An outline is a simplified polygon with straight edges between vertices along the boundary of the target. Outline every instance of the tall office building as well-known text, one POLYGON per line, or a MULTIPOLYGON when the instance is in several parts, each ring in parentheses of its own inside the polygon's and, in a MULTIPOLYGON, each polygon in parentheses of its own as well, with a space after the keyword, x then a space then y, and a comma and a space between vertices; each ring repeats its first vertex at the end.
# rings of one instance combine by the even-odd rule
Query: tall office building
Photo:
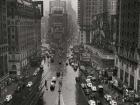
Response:
POLYGON ((117 25, 117 29, 116 46, 116 52, 117 50, 115 61, 115 65, 117 70, 118 75, 117 75, 118 77, 125 85, 134 89, 138 92, 140 93, 140 64, 140 55, 139 51, 140 47, 140 10, 140 1, 136 0, 118 0, 118 8, 117 25))
POLYGON ((8 42, 7 27, 7 8, 6 4, 7 6, 6 0, 0 0, 0 85, 1 89, 6 83, 5 80, 6 82, 9 76, 8 71, 8 42))
POLYGON ((111 52, 113 52, 113 41, 114 41, 112 31, 115 31, 111 28, 116 24, 112 23, 112 21, 115 21, 113 17, 117 16, 111 12, 112 7, 113 9, 113 13, 115 11, 116 1, 117 0, 78 0, 78 21, 80 29, 81 42, 87 43, 88 44, 92 44, 98 47, 103 48, 110 51, 111 52), (111 15, 113 14, 114 16, 111 15), (111 9, 109 9, 110 7, 111 9))
MULTIPOLYGON (((78 22, 79 26, 80 30, 79 28, 81 39, 81 43, 90 43, 90 37, 92 30, 93 26, 92 28, 92 15, 94 15, 95 11, 95 10, 99 10, 97 9, 95 9, 94 1, 95 2, 94 0, 78 0, 78 22)), ((100 6, 99 7, 100 9, 100 6)))
POLYGON ((7 3, 7 16, 8 22, 7 20, 8 25, 8 29, 9 47, 9 71, 10 75, 21 76, 23 72, 24 73, 29 62, 30 57, 31 57, 37 53, 41 43, 41 17, 43 12, 42 11, 42 5, 43 5, 42 1, 39 7, 37 2, 32 2, 32 0, 8 0, 7 3))

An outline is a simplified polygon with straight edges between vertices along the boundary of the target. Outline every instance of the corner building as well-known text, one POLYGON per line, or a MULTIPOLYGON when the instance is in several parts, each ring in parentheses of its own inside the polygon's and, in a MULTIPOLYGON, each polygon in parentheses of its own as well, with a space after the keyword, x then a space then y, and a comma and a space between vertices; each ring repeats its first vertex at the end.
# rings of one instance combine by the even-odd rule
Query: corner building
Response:
POLYGON ((9 74, 8 71, 8 42, 7 27, 7 8, 6 4, 7 6, 6 0, 0 0, 0 88, 1 90, 4 86, 5 84, 6 86, 6 81, 8 81, 9 74))
POLYGON ((140 92, 140 32, 140 1, 136 0, 118 0, 117 17, 117 27, 116 46, 116 51, 115 66, 117 69, 117 76, 123 83, 125 85, 128 87, 130 87, 137 91, 139 94, 140 92))
POLYGON ((37 53, 41 42, 41 21, 41 13, 39 8, 34 4, 33 4, 32 0, 8 0, 7 3, 7 16, 8 22, 7 20, 8 25, 8 29, 9 47, 9 74, 13 76, 20 76, 24 73, 28 66, 30 57, 31 57, 37 53))

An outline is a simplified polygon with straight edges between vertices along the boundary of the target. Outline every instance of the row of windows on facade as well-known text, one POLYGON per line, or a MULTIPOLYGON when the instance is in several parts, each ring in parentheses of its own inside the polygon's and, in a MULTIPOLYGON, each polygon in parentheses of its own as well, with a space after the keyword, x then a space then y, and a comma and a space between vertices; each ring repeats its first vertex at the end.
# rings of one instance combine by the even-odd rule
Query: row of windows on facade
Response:
MULTIPOLYGON (((28 39, 28 41, 26 40, 21 40, 19 41, 20 45, 19 43, 21 50, 22 50, 30 46, 34 46, 35 40, 32 38, 28 39)), ((15 45, 15 39, 12 39, 11 42, 11 44, 15 45)))
POLYGON ((8 46, 0 46, 0 53, 4 53, 8 51, 8 46))
POLYGON ((129 12, 123 11, 125 12, 122 12, 121 16, 123 20, 134 21, 136 21, 136 19, 138 15, 137 16, 135 12, 129 12))
POLYGON ((0 15, 6 15, 6 7, 0 7, 0 15))
POLYGON ((0 37, 1 38, 0 41, 0 45, 3 44, 7 44, 8 42, 7 38, 2 38, 0 37))
POLYGON ((6 5, 6 0, 0 0, 0 4, 5 5, 6 5))
POLYGON ((139 4, 136 0, 133 2, 129 2, 121 4, 124 6, 122 6, 122 10, 126 11, 125 10, 133 9, 139 4))
POLYGON ((0 5, 0 15, 6 15, 7 11, 6 13, 6 7, 0 5))
MULTIPOLYGON (((28 20, 30 21, 26 20, 22 21, 24 20, 21 21, 17 23, 19 24, 16 24, 16 25, 21 27, 32 26, 32 28, 34 24, 34 20, 28 20)), ((15 21, 11 21, 9 20, 7 21, 8 25, 13 25, 14 27, 15 23, 15 21)))
MULTIPOLYGON (((131 70, 132 75, 133 73, 134 75, 134 71, 137 69, 137 65, 133 65, 130 63, 120 59, 120 65, 120 69, 123 69, 124 65, 126 65, 126 71, 130 70, 129 69, 129 68, 133 68, 131 70)), ((116 65, 118 65, 119 67, 118 62, 118 58, 116 58, 116 65)), ((140 73, 139 76, 140 78, 140 73)))
POLYGON ((33 9, 33 6, 32 5, 28 6, 20 3, 17 3, 17 6, 23 8, 33 9))
POLYGON ((9 56, 9 59, 14 60, 20 60, 26 58, 27 58, 28 54, 32 54, 33 53, 33 49, 31 52, 29 49, 27 53, 27 49, 26 52, 20 54, 16 54, 15 56, 15 54, 11 54, 11 56, 9 56))
POLYGON ((0 25, 0 29, 4 32, 3 33, 6 33, 3 31, 7 30, 5 29, 7 28, 5 23, 1 23, 0 25))
MULTIPOLYGON (((27 34, 28 32, 29 35, 34 33, 34 29, 35 31, 34 27, 23 27, 21 28, 20 26, 18 31, 22 34, 26 34, 25 33, 27 34)), ((14 27, 11 27, 9 28, 8 29, 9 36, 11 32, 12 34, 15 33, 16 29, 14 27)))
MULTIPOLYGON (((102 10, 97 10, 99 11, 95 10, 91 11, 90 10, 86 10, 85 12, 86 16, 91 16, 96 15, 103 14, 102 10)), ((79 13, 79 15, 80 15, 80 14, 79 13)))
POLYGON ((98 8, 93 6, 91 7, 87 6, 86 9, 88 11, 101 11, 102 13, 103 9, 102 7, 98 7, 98 8))
POLYGON ((5 23, 6 21, 6 15, 0 15, 0 18, 1 22, 5 23))
POLYGON ((8 66, 5 64, 7 62, 4 62, 5 66, 4 64, 0 69, 0 78, 4 76, 4 75, 8 73, 8 68, 4 68, 6 69, 3 68, 8 66))
POLYGON ((134 36, 138 34, 135 34, 138 32, 133 32, 135 31, 131 32, 127 31, 129 30, 124 31, 124 29, 121 33, 121 38, 124 39, 129 40, 127 41, 131 40, 135 40, 134 37, 134 36))
POLYGON ((26 51, 27 49, 34 48, 36 47, 32 44, 34 43, 30 44, 30 47, 28 43, 28 46, 27 44, 23 46, 21 46, 18 48, 13 46, 9 48, 10 52, 13 52, 26 51))
POLYGON ((121 24, 123 29, 123 27, 126 28, 134 28, 134 29, 138 27, 138 22, 134 20, 129 21, 124 19, 122 20, 123 22, 121 24))
POLYGON ((136 58, 135 54, 129 51, 127 51, 127 52, 122 49, 120 50, 123 50, 119 52, 119 55, 124 57, 125 58, 130 59, 128 60, 136 62, 136 59, 135 56, 136 58))

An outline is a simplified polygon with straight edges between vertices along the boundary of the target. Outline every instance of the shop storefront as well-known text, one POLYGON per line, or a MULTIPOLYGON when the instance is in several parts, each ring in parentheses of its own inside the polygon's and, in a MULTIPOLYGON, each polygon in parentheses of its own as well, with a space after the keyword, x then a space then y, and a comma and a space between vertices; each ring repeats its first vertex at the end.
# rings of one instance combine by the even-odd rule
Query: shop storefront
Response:
POLYGON ((130 86, 133 90, 134 88, 134 76, 130 75, 130 86))

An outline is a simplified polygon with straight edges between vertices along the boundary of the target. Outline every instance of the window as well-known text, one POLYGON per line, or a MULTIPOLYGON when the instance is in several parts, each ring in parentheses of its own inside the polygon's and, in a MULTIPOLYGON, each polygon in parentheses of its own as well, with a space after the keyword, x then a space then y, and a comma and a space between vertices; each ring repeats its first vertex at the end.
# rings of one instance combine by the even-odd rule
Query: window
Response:
POLYGON ((14 32, 14 28, 10 28, 12 29, 12 32, 14 32))
POLYGON ((139 79, 140 77, 140 69, 139 71, 139 79))
POLYGON ((13 40, 15 38, 13 34, 12 37, 13 40))

